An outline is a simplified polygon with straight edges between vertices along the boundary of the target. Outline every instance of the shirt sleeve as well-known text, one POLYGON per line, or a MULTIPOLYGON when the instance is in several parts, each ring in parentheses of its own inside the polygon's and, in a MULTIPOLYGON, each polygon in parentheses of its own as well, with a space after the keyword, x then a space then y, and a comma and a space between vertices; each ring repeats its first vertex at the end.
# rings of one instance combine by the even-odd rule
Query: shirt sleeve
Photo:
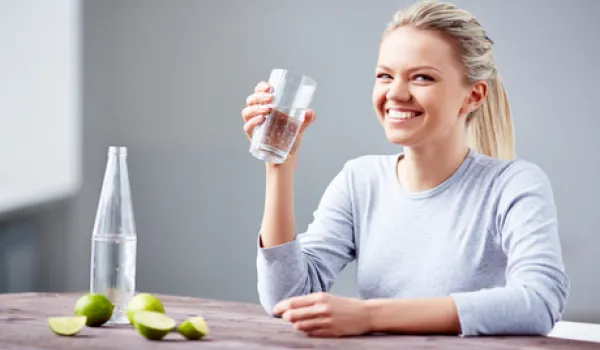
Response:
POLYGON ((498 194, 495 224, 503 250, 507 257, 506 286, 477 291, 453 294, 458 310, 463 336, 500 334, 525 335, 545 335, 549 333, 560 318, 564 310, 570 287, 561 256, 561 247, 559 239, 557 214, 551 186, 547 176, 540 168, 530 163, 519 162, 499 176, 497 183, 498 194))
POLYGON ((267 248, 262 247, 259 234, 257 243, 258 252, 256 261, 257 267, 257 286, 260 302, 266 312, 272 315, 273 308, 280 301, 290 297, 308 294, 314 292, 328 292, 332 286, 336 277, 343 268, 355 258, 355 249, 352 207, 348 178, 350 175, 347 163, 327 187, 313 216, 313 220, 305 232, 298 234, 296 240, 280 245, 267 248))

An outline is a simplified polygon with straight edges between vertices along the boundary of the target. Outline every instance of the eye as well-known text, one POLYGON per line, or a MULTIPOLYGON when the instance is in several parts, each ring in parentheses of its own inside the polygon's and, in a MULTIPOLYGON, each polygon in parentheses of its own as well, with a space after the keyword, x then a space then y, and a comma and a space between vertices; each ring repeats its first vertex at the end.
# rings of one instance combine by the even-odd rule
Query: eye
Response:
POLYGON ((431 82, 436 80, 432 77, 424 74, 418 74, 414 76, 413 75, 413 80, 415 80, 421 82, 431 82))
POLYGON ((380 79, 392 79, 392 76, 386 73, 379 73, 378 75, 377 73, 377 78, 380 79))

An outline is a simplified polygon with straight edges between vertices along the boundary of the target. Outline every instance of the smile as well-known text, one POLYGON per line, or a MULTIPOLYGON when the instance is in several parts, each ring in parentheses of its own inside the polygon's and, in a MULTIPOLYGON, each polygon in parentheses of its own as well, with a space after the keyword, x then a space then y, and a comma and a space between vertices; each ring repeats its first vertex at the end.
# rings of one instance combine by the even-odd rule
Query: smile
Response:
POLYGON ((420 116, 424 113, 423 112, 411 110, 393 109, 387 109, 386 112, 386 117, 387 117, 393 120, 403 121, 415 118, 420 116))

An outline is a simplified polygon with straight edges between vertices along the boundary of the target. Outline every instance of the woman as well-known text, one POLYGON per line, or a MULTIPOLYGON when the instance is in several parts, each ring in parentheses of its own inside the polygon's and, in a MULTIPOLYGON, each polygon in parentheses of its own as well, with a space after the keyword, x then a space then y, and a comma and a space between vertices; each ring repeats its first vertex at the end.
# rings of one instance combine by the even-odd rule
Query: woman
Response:
MULTIPOLYGON (((300 136, 290 157, 281 165, 266 164, 266 199, 257 255, 258 287, 261 304, 272 315, 279 316, 310 336, 344 336, 373 332, 458 334, 464 336, 486 334, 547 334, 562 315, 570 286, 562 261, 555 204, 550 183, 544 172, 532 163, 514 158, 512 122, 503 84, 495 66, 491 41, 475 18, 450 4, 426 1, 399 12, 385 32, 380 45, 373 95, 374 109, 390 142, 404 146, 400 155, 363 156, 349 161, 327 188, 306 232, 296 235, 293 202, 293 184, 300 136), (354 258, 357 263, 357 283, 361 299, 334 296, 328 292, 341 269, 354 258)), ((271 98, 268 85, 263 81, 247 99, 248 106, 242 111, 245 132, 249 138, 255 126, 263 122, 271 98)), ((309 111, 301 133, 315 120, 315 111, 309 111)))

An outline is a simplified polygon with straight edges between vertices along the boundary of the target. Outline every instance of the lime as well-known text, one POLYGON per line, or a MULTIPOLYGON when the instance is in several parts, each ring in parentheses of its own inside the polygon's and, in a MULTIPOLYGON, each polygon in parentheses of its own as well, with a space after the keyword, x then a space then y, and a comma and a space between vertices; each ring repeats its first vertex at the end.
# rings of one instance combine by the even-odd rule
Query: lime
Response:
POLYGON ((163 303, 155 296, 151 294, 147 293, 140 293, 131 299, 128 304, 126 311, 130 324, 134 325, 134 316, 136 312, 143 311, 154 311, 159 312, 165 314, 165 309, 163 303))
POLYGON ((97 327, 102 325, 108 321, 111 318, 114 306, 108 298, 104 295, 91 293, 83 296, 79 298, 75 305, 75 314, 78 316, 87 316, 86 324, 91 327, 97 327))
POLYGON ((86 316, 63 316, 61 317, 52 317, 48 318, 47 322, 49 327, 55 334, 63 336, 73 336, 80 332, 86 323, 86 316))
POLYGON ((138 311, 134 316, 134 326, 141 335, 150 340, 161 340, 177 326, 175 320, 163 313, 154 311, 138 311))
POLYGON ((183 335, 186 339, 191 340, 198 340, 209 334, 209 329, 208 325, 206 321, 203 317, 199 316, 195 316, 187 319, 178 327, 178 332, 183 335))

